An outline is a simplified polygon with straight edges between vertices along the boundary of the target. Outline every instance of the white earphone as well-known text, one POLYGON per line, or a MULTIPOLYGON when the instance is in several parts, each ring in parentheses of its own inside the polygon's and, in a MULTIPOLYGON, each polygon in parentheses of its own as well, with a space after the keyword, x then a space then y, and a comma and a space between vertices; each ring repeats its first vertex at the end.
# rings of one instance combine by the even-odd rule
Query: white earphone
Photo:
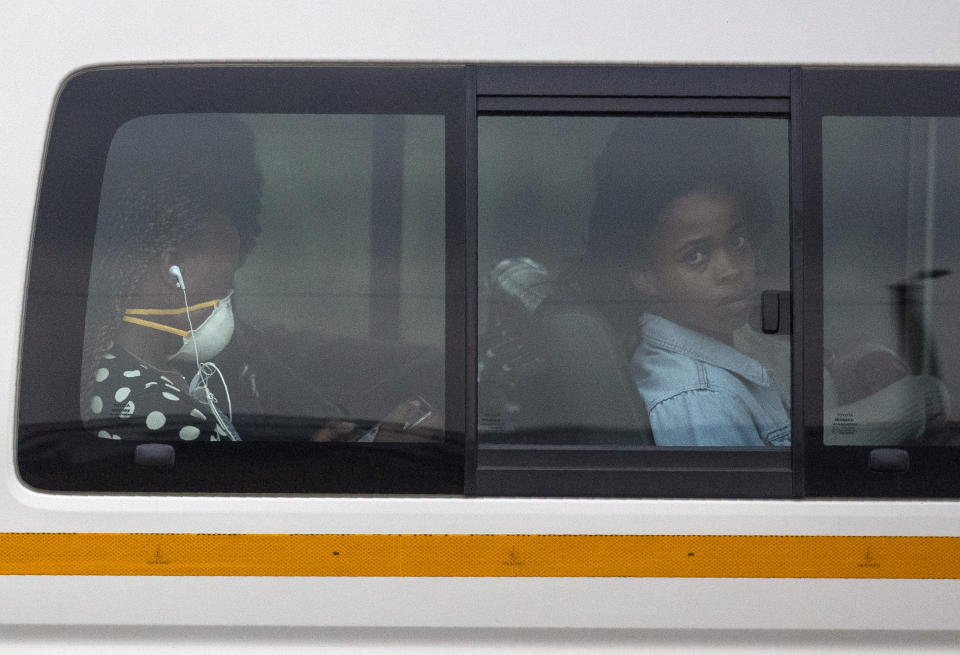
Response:
MULTIPOLYGON (((213 362, 200 362, 196 341, 193 342, 197 372, 190 384, 190 394, 194 399, 207 405, 224 434, 232 441, 240 441, 241 438, 232 424, 232 405, 226 381, 222 373, 213 362), (222 416, 217 406, 217 400, 209 388, 207 381, 214 372, 219 376, 226 396, 228 413, 227 417, 222 416)), ((178 265, 172 265, 167 271, 177 279, 177 287, 182 290, 186 313, 191 335, 194 330, 181 269, 178 265)))
POLYGON ((177 287, 185 290, 185 285, 180 267, 177 265, 172 265, 168 270, 170 274, 171 274, 176 278, 178 282, 177 287))

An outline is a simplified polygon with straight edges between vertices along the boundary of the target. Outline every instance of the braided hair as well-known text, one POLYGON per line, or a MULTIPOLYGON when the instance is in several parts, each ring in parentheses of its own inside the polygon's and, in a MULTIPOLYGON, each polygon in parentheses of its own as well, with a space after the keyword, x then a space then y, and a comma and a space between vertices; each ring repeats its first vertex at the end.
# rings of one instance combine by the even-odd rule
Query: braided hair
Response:
POLYGON ((240 235, 242 256, 251 249, 260 231, 259 221, 262 176, 256 158, 254 138, 248 126, 239 118, 223 114, 171 114, 140 117, 120 126, 111 144, 103 179, 93 254, 85 330, 81 409, 86 414, 94 382, 94 371, 113 342, 123 314, 151 269, 157 265, 164 250, 190 241, 213 212, 224 211, 230 216, 240 235))

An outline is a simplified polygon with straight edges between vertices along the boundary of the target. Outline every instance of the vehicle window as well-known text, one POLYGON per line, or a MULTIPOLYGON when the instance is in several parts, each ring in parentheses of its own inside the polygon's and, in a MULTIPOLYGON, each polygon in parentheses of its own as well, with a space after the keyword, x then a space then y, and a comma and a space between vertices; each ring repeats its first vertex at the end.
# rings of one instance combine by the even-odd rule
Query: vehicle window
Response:
POLYGON ((440 493, 490 495, 656 496, 951 495, 960 375, 950 366, 957 309, 955 212, 960 132, 952 71, 620 66, 197 66, 108 67, 85 70, 67 80, 58 95, 41 180, 24 316, 18 403, 18 472, 33 487, 57 491, 244 493, 440 493))
POLYGON ((790 446, 790 341, 787 315, 777 326, 777 299, 789 298, 788 161, 787 120, 756 117, 493 115, 479 118, 479 438, 481 443, 765 448, 790 446), (773 322, 762 322, 762 298, 771 304, 773 322))
POLYGON ((950 402, 960 394, 960 371, 952 364, 960 358, 952 328, 960 318, 960 285, 956 273, 960 247, 960 226, 954 218, 960 208, 955 182, 960 174, 960 119, 949 117, 898 116, 828 116, 823 119, 823 181, 824 349, 824 446, 952 445, 958 443, 957 415, 950 402))
POLYGON ((462 74, 455 69, 351 68, 214 68, 94 70, 67 83, 55 118, 38 219, 25 342, 24 388, 37 390, 22 396, 19 457, 23 478, 43 489, 198 492, 463 493, 463 409, 448 411, 449 386, 462 389, 463 364, 449 366, 450 316, 463 316, 462 288, 448 293, 450 230, 462 230, 461 144, 450 149, 450 133, 462 119, 462 74))

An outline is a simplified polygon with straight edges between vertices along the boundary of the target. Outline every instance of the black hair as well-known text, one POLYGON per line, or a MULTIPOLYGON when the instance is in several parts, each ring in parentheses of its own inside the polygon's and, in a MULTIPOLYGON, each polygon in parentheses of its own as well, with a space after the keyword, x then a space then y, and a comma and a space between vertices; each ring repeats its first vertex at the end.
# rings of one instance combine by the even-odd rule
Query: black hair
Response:
POLYGON ((223 211, 230 216, 240 235, 242 255, 251 249, 260 231, 259 221, 262 177, 257 160, 253 133, 240 118, 224 114, 174 114, 140 117, 120 126, 111 144, 104 173, 91 270, 84 350, 84 382, 92 384, 92 371, 109 347, 130 297, 137 292, 149 270, 159 263, 162 250, 188 242, 214 212, 223 211))
POLYGON ((248 126, 237 117, 223 114, 173 114, 141 117, 121 126, 111 144, 104 175, 97 226, 96 254, 113 254, 126 249, 138 257, 144 257, 190 238, 213 211, 225 211, 232 219, 246 248, 250 248, 260 232, 259 221, 262 177, 256 158, 254 137, 248 126))
POLYGON ((643 117, 623 119, 612 134, 595 166, 596 194, 590 220, 588 237, 581 269, 588 292, 608 315, 631 324, 641 310, 641 300, 630 279, 630 271, 644 268, 665 210, 671 202, 696 190, 718 191, 730 195, 740 212, 752 239, 757 242, 771 211, 769 197, 764 186, 760 169, 750 145, 740 133, 738 121, 727 118, 643 117))

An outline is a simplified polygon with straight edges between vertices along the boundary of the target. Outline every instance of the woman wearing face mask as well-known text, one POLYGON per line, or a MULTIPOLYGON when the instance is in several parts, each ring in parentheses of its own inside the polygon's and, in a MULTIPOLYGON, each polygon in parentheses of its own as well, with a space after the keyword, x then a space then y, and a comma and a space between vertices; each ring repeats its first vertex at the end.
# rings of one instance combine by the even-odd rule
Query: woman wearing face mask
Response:
MULTIPOLYGON (((325 399, 314 383, 295 371, 281 344, 275 351, 267 336, 234 320, 231 301, 235 273, 251 250, 260 231, 258 220, 262 183, 252 131, 239 118, 214 114, 148 116, 129 122, 117 130, 108 155, 97 222, 85 334, 82 414, 87 427, 104 439, 211 441, 250 440, 370 441, 390 434, 384 425, 418 425, 435 412, 424 410, 419 400, 403 403, 372 429, 356 427, 342 407, 325 399), (294 412, 307 407, 318 419, 303 425, 277 422, 274 417, 291 415, 291 398, 295 398, 294 412), (231 404, 243 409, 235 428, 231 415, 231 404)), ((413 439, 416 435, 393 435, 394 440, 413 439)))
POLYGON ((227 389, 217 381, 216 371, 207 365, 202 368, 214 377, 201 384, 200 365, 214 359, 233 337, 234 325, 231 303, 234 275, 259 235, 261 175, 257 165, 252 134, 240 120, 218 115, 188 116, 148 116, 123 125, 112 142, 105 174, 97 225, 86 326, 83 415, 99 436, 107 439, 192 440, 216 441, 239 438, 229 419, 227 389))

